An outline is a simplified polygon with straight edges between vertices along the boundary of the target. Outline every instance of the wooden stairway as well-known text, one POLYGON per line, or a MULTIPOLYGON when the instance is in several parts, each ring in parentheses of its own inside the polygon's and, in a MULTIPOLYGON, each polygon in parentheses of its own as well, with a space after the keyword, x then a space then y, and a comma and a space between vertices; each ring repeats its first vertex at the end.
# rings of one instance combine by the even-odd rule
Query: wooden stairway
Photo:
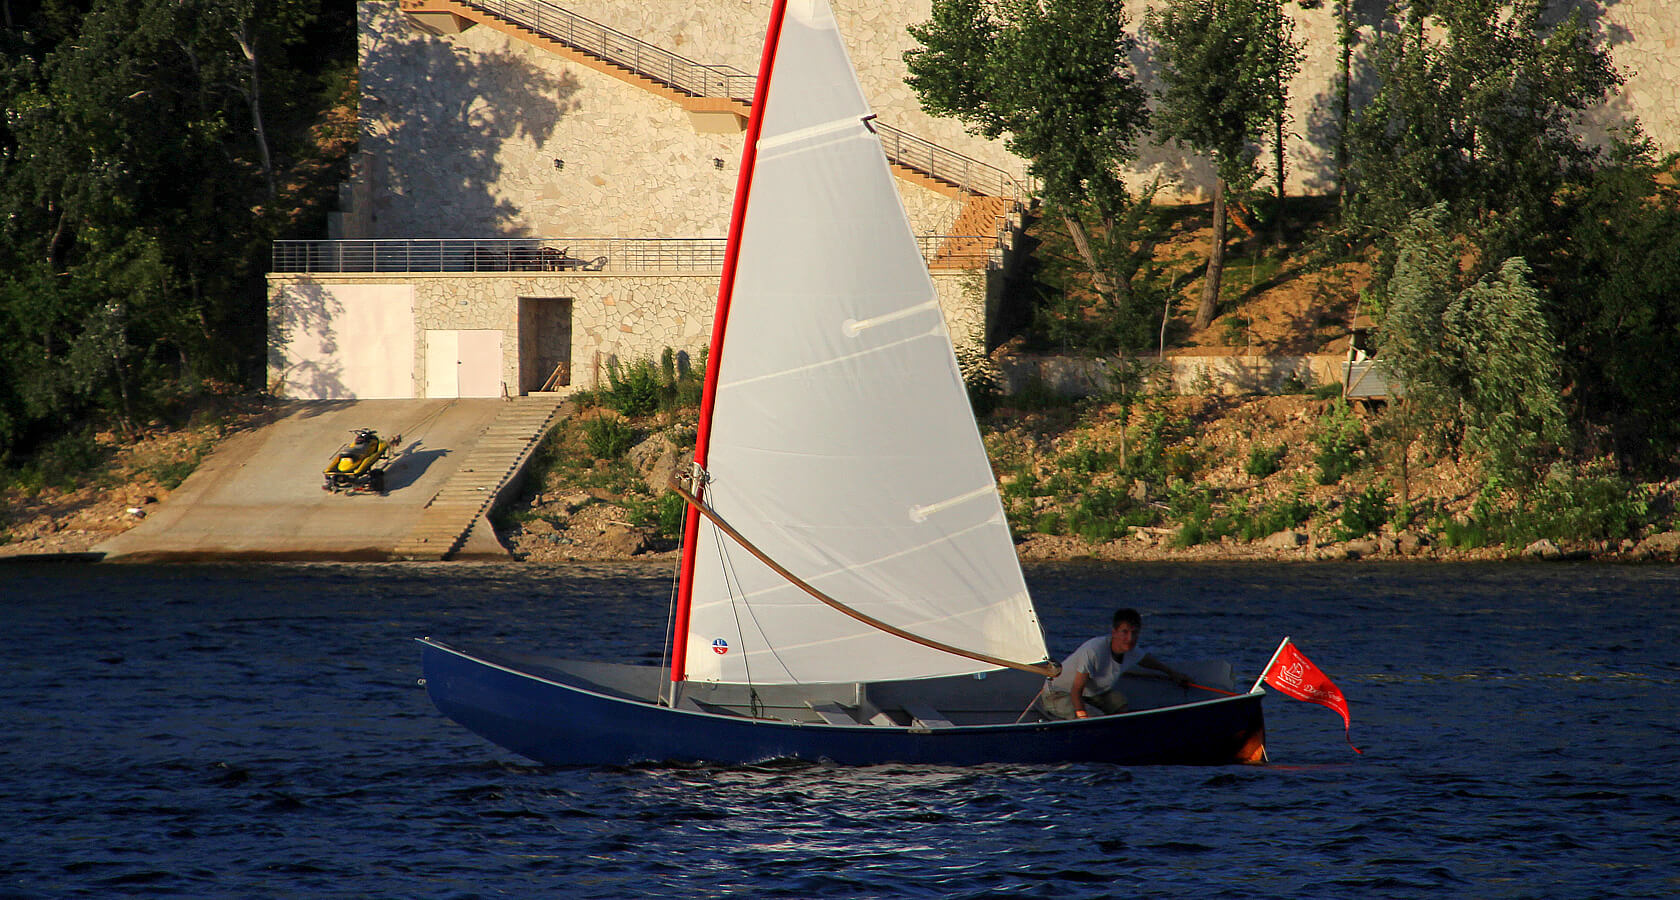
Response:
POLYGON ((565 405, 563 401, 550 397, 528 396, 511 400, 459 463, 456 472, 426 506, 414 528, 391 552, 394 559, 421 560, 447 560, 463 546, 472 532, 509 489, 565 405))
MULTIPOLYGON (((698 128, 707 131, 742 131, 750 111, 751 85, 757 78, 725 66, 709 66, 681 57, 560 8, 557 4, 514 0, 401 0, 401 10, 424 29, 441 34, 480 24, 616 78, 675 103, 687 111, 698 128), (701 124, 718 122, 720 116, 734 124, 726 129, 701 124)), ((1023 204, 1027 196, 1013 178, 999 169, 876 121, 874 126, 882 141, 892 172, 900 178, 954 198, 975 195, 1010 198, 1023 204)))
POLYGON ((970 269, 984 267, 989 259, 991 252, 1005 236, 1012 235, 1017 224, 1018 208, 1012 199, 969 194, 950 232, 951 236, 942 241, 933 260, 929 264, 930 269, 970 269))
MULTIPOLYGON (((459 0, 402 0, 401 9, 412 17, 447 14, 462 23, 477 23, 539 47, 572 61, 612 76, 677 104, 691 113, 729 113, 744 123, 750 110, 750 100, 725 96, 708 96, 681 89, 664 80, 638 73, 633 67, 621 64, 609 57, 566 41, 544 30, 527 25, 509 16, 459 0)), ((610 44, 614 33, 606 30, 592 36, 599 43, 610 44)))

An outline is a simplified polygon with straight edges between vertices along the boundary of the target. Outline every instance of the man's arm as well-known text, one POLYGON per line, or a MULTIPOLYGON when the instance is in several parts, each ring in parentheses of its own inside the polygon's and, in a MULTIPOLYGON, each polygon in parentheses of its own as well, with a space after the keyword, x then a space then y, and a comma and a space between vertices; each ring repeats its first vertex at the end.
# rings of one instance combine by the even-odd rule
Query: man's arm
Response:
POLYGON ((1088 673, 1081 671, 1077 671, 1072 682, 1070 694, 1070 699, 1075 718, 1085 718, 1089 715, 1083 704, 1083 691, 1089 678, 1088 673))
POLYGON ((1192 681, 1189 677, 1155 658, 1152 654, 1146 654, 1143 659, 1138 662, 1139 666, 1152 669, 1161 672, 1181 687, 1188 687, 1192 681))

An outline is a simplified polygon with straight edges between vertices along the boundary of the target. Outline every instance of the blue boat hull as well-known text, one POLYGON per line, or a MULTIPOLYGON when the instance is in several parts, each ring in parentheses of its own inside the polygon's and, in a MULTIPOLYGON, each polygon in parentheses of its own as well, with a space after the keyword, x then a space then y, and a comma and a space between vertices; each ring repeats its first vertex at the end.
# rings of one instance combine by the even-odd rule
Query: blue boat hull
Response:
POLYGON ((493 661, 425 640, 422 662, 428 696, 445 715, 495 744, 542 763, 553 765, 620 765, 649 762, 747 764, 776 759, 796 759, 850 765, 897 763, 952 765, 1093 762, 1124 764, 1224 764, 1264 760, 1263 691, 1124 714, 1071 721, 924 728, 783 721, 672 708, 579 687, 500 660, 493 661))

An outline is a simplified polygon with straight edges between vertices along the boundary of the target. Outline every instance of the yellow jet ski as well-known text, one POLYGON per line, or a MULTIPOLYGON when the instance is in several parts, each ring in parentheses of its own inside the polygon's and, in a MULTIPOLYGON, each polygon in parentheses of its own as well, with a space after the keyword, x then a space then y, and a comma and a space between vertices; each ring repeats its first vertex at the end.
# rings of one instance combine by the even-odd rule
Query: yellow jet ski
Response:
POLYGON ((389 443, 380 438, 373 428, 354 429, 352 441, 339 449, 325 467, 323 490, 347 493, 384 493, 386 469, 389 463, 388 453, 400 440, 400 436, 389 443))

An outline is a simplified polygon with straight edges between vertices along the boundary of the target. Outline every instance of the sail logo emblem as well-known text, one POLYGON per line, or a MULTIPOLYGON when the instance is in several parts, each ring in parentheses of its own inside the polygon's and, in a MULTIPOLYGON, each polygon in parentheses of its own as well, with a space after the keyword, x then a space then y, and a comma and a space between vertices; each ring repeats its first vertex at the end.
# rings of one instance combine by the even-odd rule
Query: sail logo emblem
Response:
POLYGON ((720 637, 715 639, 712 643, 712 649, 716 654, 721 655, 727 654, 729 650, 729 646, 726 640, 720 637))
POLYGON ((1306 665, 1302 661, 1296 660, 1277 671, 1278 687, 1286 692, 1292 692, 1300 698, 1316 701, 1326 699, 1340 699, 1339 693, 1333 693, 1321 684, 1307 681, 1306 665))

